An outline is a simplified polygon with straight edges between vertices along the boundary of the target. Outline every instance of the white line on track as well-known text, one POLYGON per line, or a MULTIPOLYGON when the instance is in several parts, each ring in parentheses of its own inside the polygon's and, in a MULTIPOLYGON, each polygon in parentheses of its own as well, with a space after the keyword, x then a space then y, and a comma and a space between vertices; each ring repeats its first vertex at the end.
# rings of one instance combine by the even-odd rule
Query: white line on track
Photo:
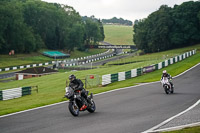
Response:
POLYGON ((197 123, 193 123, 185 125, 184 125, 173 127, 167 128, 156 130, 153 131, 155 132, 160 132, 169 131, 180 130, 187 127, 199 126, 200 124, 200 122, 195 122, 197 123))
POLYGON ((22 113, 30 111, 44 108, 52 106, 57 105, 68 102, 69 101, 65 101, 61 102, 53 104, 48 105, 35 108, 22 111, 21 111, 14 113, 9 114, 1 116, 0 117, 1 118, 10 116, 22 113))
MULTIPOLYGON (((200 122, 191 124, 185 125, 174 127, 164 129, 156 130, 157 129, 162 126, 166 124, 175 118, 187 112, 192 109, 200 103, 200 98, 198 101, 187 109, 176 115, 170 118, 155 126, 141 133, 149 133, 154 132, 167 131, 184 128, 185 127, 194 126, 198 124, 199 126, 200 122)), ((182 75, 191 70, 199 65, 200 65, 200 63, 197 64, 189 69, 174 77, 172 78, 176 78, 182 75)))
MULTIPOLYGON (((35 108, 26 110, 13 113, 5 115, 0 116, 0 118, 6 117, 22 113, 35 110, 44 108, 53 106, 65 103, 69 102, 68 101, 65 101, 61 102, 53 104, 48 105, 35 108)), ((139 85, 126 87, 125 88, 121 88, 109 91, 104 92, 97 94, 93 95, 95 96, 108 93, 120 90, 134 88, 140 86, 151 84, 161 82, 159 81, 154 81, 156 82, 144 83, 139 85)), ((198 66, 199 64, 200 66, 200 63, 196 65, 187 70, 180 74, 174 77, 175 78, 176 78, 184 74, 194 68, 198 66)))
POLYGON ((187 112, 192 109, 200 103, 200 98, 197 102, 185 110, 178 114, 170 118, 155 126, 150 129, 147 130, 141 133, 149 133, 156 132, 156 128, 157 129, 162 126, 166 124, 175 118, 187 112))

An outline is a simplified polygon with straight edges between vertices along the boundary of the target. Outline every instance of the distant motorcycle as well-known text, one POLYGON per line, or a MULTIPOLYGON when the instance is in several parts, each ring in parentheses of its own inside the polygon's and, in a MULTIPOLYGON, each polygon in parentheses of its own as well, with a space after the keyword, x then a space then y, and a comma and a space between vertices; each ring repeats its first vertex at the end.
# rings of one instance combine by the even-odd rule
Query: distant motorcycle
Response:
POLYGON ((168 78, 167 77, 163 77, 163 80, 162 78, 161 82, 166 94, 169 94, 172 93, 170 94, 174 93, 174 89, 170 83, 168 78))
MULTIPOLYGON (((79 91, 75 91, 70 87, 66 87, 65 90, 66 90, 65 97, 69 99, 69 104, 68 106, 69 110, 73 116, 78 116, 79 114, 80 109, 83 105, 81 99, 81 92, 79 91)), ((86 110, 91 113, 95 112, 96 108, 96 107, 95 103, 93 99, 93 95, 92 93, 88 96, 89 91, 85 92, 87 93, 87 108, 85 110, 81 110, 84 111, 86 110)))

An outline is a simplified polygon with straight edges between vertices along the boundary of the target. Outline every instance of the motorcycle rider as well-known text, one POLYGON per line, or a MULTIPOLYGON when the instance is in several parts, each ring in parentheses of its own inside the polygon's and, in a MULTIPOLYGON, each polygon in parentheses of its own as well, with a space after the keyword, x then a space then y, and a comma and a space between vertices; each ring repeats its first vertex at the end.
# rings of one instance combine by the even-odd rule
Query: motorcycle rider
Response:
POLYGON ((87 108, 87 104, 86 99, 87 99, 86 90, 82 87, 84 86, 83 82, 79 79, 76 79, 76 76, 72 74, 72 75, 69 76, 69 80, 70 80, 69 86, 75 90, 73 91, 80 91, 81 93, 81 100, 83 105, 80 109, 81 111, 87 108))
POLYGON ((166 70, 164 70, 161 78, 162 81, 163 77, 167 77, 169 81, 169 82, 174 89, 174 86, 171 80, 172 80, 172 78, 170 74, 168 74, 166 70))

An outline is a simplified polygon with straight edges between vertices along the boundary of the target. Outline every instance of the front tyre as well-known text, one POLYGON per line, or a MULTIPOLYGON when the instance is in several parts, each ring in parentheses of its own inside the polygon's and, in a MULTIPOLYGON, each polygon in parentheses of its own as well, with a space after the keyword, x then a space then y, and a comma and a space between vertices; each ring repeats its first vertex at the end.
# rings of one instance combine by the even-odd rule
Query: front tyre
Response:
POLYGON ((89 110, 87 111, 91 113, 95 112, 96 108, 96 107, 95 103, 92 99, 91 104, 87 110, 89 110))
POLYGON ((170 92, 168 88, 168 86, 164 86, 165 93, 167 94, 171 93, 170 92))
POLYGON ((79 107, 72 102, 69 102, 69 106, 68 106, 70 113, 74 116, 78 116, 79 114, 79 107))
POLYGON ((174 92, 174 88, 172 86, 171 90, 171 94, 175 93, 174 92))

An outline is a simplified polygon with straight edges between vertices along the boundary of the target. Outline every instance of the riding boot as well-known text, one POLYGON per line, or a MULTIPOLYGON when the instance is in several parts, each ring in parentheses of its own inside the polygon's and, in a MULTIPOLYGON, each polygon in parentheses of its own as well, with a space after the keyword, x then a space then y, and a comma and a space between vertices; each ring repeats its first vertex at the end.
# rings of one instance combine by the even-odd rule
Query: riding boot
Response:
POLYGON ((172 87, 173 89, 174 87, 174 86, 172 82, 170 82, 170 83, 172 87))

